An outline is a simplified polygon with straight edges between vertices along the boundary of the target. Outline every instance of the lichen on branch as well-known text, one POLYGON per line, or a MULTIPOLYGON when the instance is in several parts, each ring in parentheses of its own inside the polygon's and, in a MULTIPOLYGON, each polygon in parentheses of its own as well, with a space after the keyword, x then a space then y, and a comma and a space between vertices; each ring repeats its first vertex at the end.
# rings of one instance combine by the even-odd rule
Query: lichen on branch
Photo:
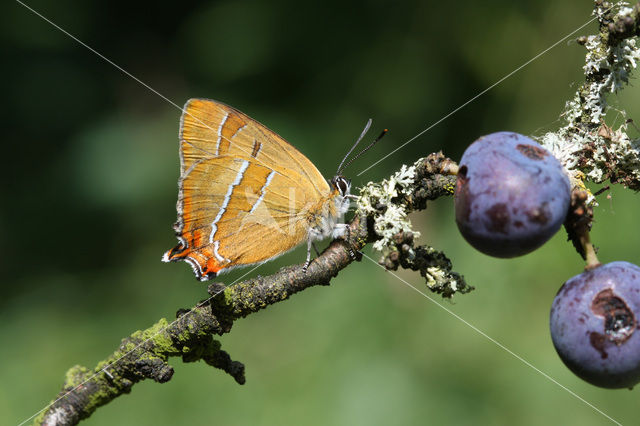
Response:
POLYGON ((172 378, 174 370, 168 363, 169 357, 181 356, 184 362, 194 362, 200 360, 229 374, 240 384, 244 383, 244 366, 240 363, 232 360, 228 354, 221 349, 221 343, 212 338, 213 334, 221 334, 221 328, 216 318, 210 315, 207 303, 196 306, 190 310, 179 310, 177 319, 170 323, 164 317, 152 326, 142 331, 136 331, 122 341, 118 349, 92 369, 77 365, 68 370, 63 387, 57 398, 34 420, 34 424, 53 425, 73 425, 90 416, 97 408, 110 402, 119 396, 130 392, 134 384, 146 379, 151 379, 159 383, 167 382, 172 378))
MULTIPOLYGON (((301 265, 287 267, 270 276, 259 276, 228 287, 218 282, 209 286, 210 297, 193 308, 178 310, 177 319, 170 323, 163 319, 145 330, 133 333, 110 355, 92 368, 77 366, 70 369, 58 397, 35 419, 35 424, 72 425, 89 416, 99 407, 130 391, 141 380, 150 379, 163 384, 173 377, 173 369, 168 362, 170 357, 181 357, 184 362, 204 361, 230 375, 238 383, 244 383, 244 366, 230 357, 213 336, 230 332, 235 321, 276 303, 286 300, 296 293, 316 285, 328 285, 333 277, 358 258, 359 251, 369 242, 384 255, 379 263, 392 271, 400 267, 421 272, 429 289, 446 297, 470 291, 462 276, 453 271, 450 260, 441 252, 429 246, 414 244, 420 234, 413 229, 407 214, 426 208, 428 201, 453 194, 457 164, 438 153, 419 160, 409 167, 405 166, 381 183, 368 183, 361 191, 356 215, 350 223, 346 240, 335 240, 305 271, 301 265)), ((567 102, 563 116, 567 123, 557 131, 543 136, 540 142, 559 158, 570 174, 574 188, 583 188, 585 180, 599 183, 608 180, 640 191, 640 141, 631 139, 627 133, 628 121, 614 129, 604 123, 608 97, 628 84, 631 72, 637 67, 640 57, 637 38, 640 32, 640 4, 630 7, 625 3, 611 4, 597 0, 595 11, 600 27, 599 34, 578 39, 586 47, 585 80, 573 99, 567 102)), ((572 229, 589 230, 591 218, 585 193, 576 193, 573 218, 567 225, 572 229)), ((589 257, 590 241, 576 238, 573 243, 585 249, 583 256, 589 257)))
POLYGON ((414 230, 408 216, 413 211, 426 209, 427 201, 444 196, 453 195, 458 165, 439 152, 418 160, 410 167, 402 165, 402 169, 380 183, 368 183, 360 190, 360 197, 357 203, 359 211, 372 221, 371 229, 377 238, 372 247, 382 253, 380 264, 389 270, 396 270, 400 267, 420 272, 430 290, 450 299, 456 292, 466 294, 474 288, 465 283, 463 276, 453 271, 451 262, 444 253, 426 245, 416 246, 414 241, 420 237, 420 233, 414 230))
POLYGON ((613 5, 606 1, 596 0, 594 12, 599 24, 599 34, 579 37, 578 42, 587 49, 583 69, 586 80, 579 88, 572 100, 568 101, 562 114, 567 123, 557 131, 546 133, 539 141, 559 159, 568 171, 574 187, 583 187, 585 181, 602 183, 608 180, 640 191, 640 140, 631 138, 628 133, 629 125, 625 112, 621 111, 623 122, 614 130, 603 121, 610 107, 607 98, 629 84, 631 73, 637 68, 640 61, 640 48, 637 37, 640 33, 640 3, 630 7, 625 1, 613 5))
MULTIPOLYGON (((170 323, 163 319, 147 329, 135 332, 123 340, 121 344, 112 354, 92 368, 76 366, 69 370, 63 387, 58 396, 35 420, 35 424, 58 425, 72 425, 89 416, 99 407, 130 391, 136 383, 149 378, 161 384, 171 379, 174 371, 167 361, 172 357, 181 357, 184 362, 202 361, 227 373, 238 383, 245 383, 244 367, 240 362, 232 360, 213 336, 230 332, 235 321, 287 299, 296 293, 316 285, 328 285, 333 277, 358 258, 359 251, 368 243, 374 243, 383 237, 367 225, 376 223, 379 210, 367 211, 359 209, 350 224, 346 240, 336 240, 304 270, 302 264, 283 268, 275 274, 265 277, 259 276, 228 286, 216 281, 208 287, 210 297, 193 308, 178 310, 177 319, 170 323)), ((390 196, 377 193, 387 201, 387 208, 407 212, 425 208, 428 201, 451 193, 455 178, 450 172, 456 165, 440 153, 420 160, 410 168, 404 167, 385 182, 394 181, 403 188, 400 192, 394 192, 389 184, 385 184, 390 196)), ((456 291, 469 291, 461 276, 451 272, 449 260, 441 253, 426 247, 414 247, 410 244, 414 257, 404 256, 399 266, 418 271, 427 278, 427 283, 432 290, 449 297, 456 291)))

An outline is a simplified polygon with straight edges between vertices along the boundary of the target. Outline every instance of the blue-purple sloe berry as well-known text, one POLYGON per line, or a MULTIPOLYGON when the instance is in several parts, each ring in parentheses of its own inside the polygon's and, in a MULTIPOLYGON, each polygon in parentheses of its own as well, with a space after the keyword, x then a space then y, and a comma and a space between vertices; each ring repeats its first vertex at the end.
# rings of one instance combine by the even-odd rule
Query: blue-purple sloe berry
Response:
POLYGON ((629 388, 640 382, 640 334, 638 321, 640 313, 640 267, 627 262, 618 261, 596 267, 571 278, 560 289, 554 300, 550 315, 550 329, 553 343, 559 355, 568 368, 581 378, 594 385, 606 388, 629 388))
POLYGON ((460 161, 454 200, 456 222, 463 237, 474 247, 485 254, 502 258, 510 258, 526 254, 540 247, 558 231, 566 217, 570 201, 570 184, 561 164, 550 152, 528 137, 513 132, 498 132, 480 138, 468 147, 460 161))

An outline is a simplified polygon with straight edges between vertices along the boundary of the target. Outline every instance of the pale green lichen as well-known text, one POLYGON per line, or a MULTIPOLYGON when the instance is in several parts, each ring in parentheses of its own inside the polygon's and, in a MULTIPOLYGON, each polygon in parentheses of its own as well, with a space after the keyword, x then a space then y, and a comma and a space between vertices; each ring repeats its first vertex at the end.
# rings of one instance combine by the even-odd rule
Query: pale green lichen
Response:
POLYGON ((440 286, 443 281, 446 281, 446 283, 455 293, 456 285, 456 281, 450 281, 446 280, 448 274, 439 267, 430 267, 426 269, 426 282, 428 287, 432 289, 437 286, 440 286))
POLYGON ((34 425, 40 425, 44 419, 44 414, 47 414, 47 418, 48 424, 56 425, 61 424, 69 424, 70 419, 69 418, 69 413, 64 409, 60 407, 56 407, 50 412, 45 412, 41 413, 42 417, 38 416, 34 421, 34 425))
MULTIPOLYGON (((464 278, 451 270, 451 262, 443 253, 431 247, 414 245, 414 240, 420 236, 419 232, 413 230, 408 215, 411 210, 424 208, 417 193, 426 191, 422 183, 415 180, 424 178, 417 175, 425 168, 425 164, 433 160, 428 158, 419 160, 411 166, 403 165, 400 170, 380 183, 369 183, 361 189, 358 201, 358 211, 372 221, 375 234, 373 248, 383 253, 379 264, 390 270, 396 270, 399 266, 417 271, 424 277, 427 286, 432 292, 440 294, 446 298, 450 298, 457 292, 467 293, 473 289, 464 282, 464 278)), ((428 173, 442 174, 441 170, 428 173)))
MULTIPOLYGON (((42 425, 43 421, 44 421, 45 417, 48 413, 48 409, 44 410, 43 410, 34 418, 33 423, 34 426, 38 426, 42 425)), ((49 403, 49 407, 50 406, 56 401, 52 401, 49 403)))
POLYGON ((394 202, 398 197, 410 196, 414 179, 416 167, 422 160, 410 167, 402 165, 401 170, 379 183, 370 182, 361 189, 357 204, 358 210, 366 215, 375 217, 373 227, 379 238, 373 244, 374 249, 383 252, 391 247, 393 243, 393 236, 401 232, 408 232, 413 234, 416 238, 420 236, 419 232, 413 230, 411 223, 407 218, 408 214, 406 207, 400 203, 394 202))
POLYGON ((74 388, 84 383, 86 379, 90 374, 89 369, 85 367, 80 365, 76 365, 71 368, 66 372, 65 377, 65 387, 74 388))
MULTIPOLYGON (((607 39, 602 34, 589 36, 584 39, 584 45, 587 51, 583 68, 586 82, 579 89, 572 100, 567 102, 563 116, 568 123, 556 132, 548 133, 540 138, 541 144, 555 155, 561 162, 568 172, 574 187, 583 185, 584 180, 601 183, 615 175, 618 182, 636 189, 640 188, 640 140, 633 140, 627 135, 627 120, 615 130, 604 125, 604 119, 609 108, 607 101, 608 96, 618 91, 629 83, 631 72, 636 69, 640 60, 640 50, 637 38, 627 38, 619 41, 612 45, 607 44, 607 39)), ((623 1, 616 5, 614 21, 632 16, 637 13, 623 1)), ((605 22, 608 11, 602 4, 597 4, 594 13, 601 22, 605 22)), ((621 115, 626 118, 623 110, 621 115)))

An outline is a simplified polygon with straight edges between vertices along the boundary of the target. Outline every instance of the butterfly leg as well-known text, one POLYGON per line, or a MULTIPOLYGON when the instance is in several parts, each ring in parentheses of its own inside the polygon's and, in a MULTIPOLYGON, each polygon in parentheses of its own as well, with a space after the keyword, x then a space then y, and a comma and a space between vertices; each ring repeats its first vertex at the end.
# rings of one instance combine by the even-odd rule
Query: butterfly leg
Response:
POLYGON ((350 257, 355 260, 356 256, 353 250, 349 244, 350 239, 351 235, 351 231, 348 224, 336 224, 333 233, 333 238, 341 238, 345 241, 350 257))
POLYGON ((350 245, 350 241, 351 233, 350 227, 347 225, 346 226, 346 236, 345 241, 347 244, 347 248, 350 256, 352 260, 356 260, 356 256, 353 250, 350 245))
POLYGON ((317 257, 321 256, 320 255, 320 253, 316 246, 314 242, 312 242, 312 246, 315 252, 317 257))
POLYGON ((307 255, 305 263, 303 267, 303 273, 306 273, 309 266, 311 262, 311 248, 313 245, 313 241, 310 237, 308 240, 307 249, 307 255))

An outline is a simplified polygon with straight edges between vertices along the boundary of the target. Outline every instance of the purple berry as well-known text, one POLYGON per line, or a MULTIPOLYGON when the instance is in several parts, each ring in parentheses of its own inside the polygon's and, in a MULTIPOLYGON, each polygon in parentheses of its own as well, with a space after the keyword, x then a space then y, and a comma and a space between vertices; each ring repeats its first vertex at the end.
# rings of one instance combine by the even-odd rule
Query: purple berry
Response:
POLYGON ((455 212, 457 225, 462 235, 473 247, 488 255, 504 258, 516 257, 530 252, 541 246, 557 232, 565 219, 570 204, 570 184, 561 164, 551 153, 526 136, 509 132, 498 132, 480 138, 468 147, 461 159, 455 194, 455 212))
POLYGON ((550 317, 550 327, 552 340, 559 355, 568 368, 581 378, 594 385, 606 388, 630 388, 640 381, 640 336, 638 320, 640 313, 640 267, 627 262, 619 261, 606 264, 584 272, 568 280, 560 289, 553 302, 550 317))

